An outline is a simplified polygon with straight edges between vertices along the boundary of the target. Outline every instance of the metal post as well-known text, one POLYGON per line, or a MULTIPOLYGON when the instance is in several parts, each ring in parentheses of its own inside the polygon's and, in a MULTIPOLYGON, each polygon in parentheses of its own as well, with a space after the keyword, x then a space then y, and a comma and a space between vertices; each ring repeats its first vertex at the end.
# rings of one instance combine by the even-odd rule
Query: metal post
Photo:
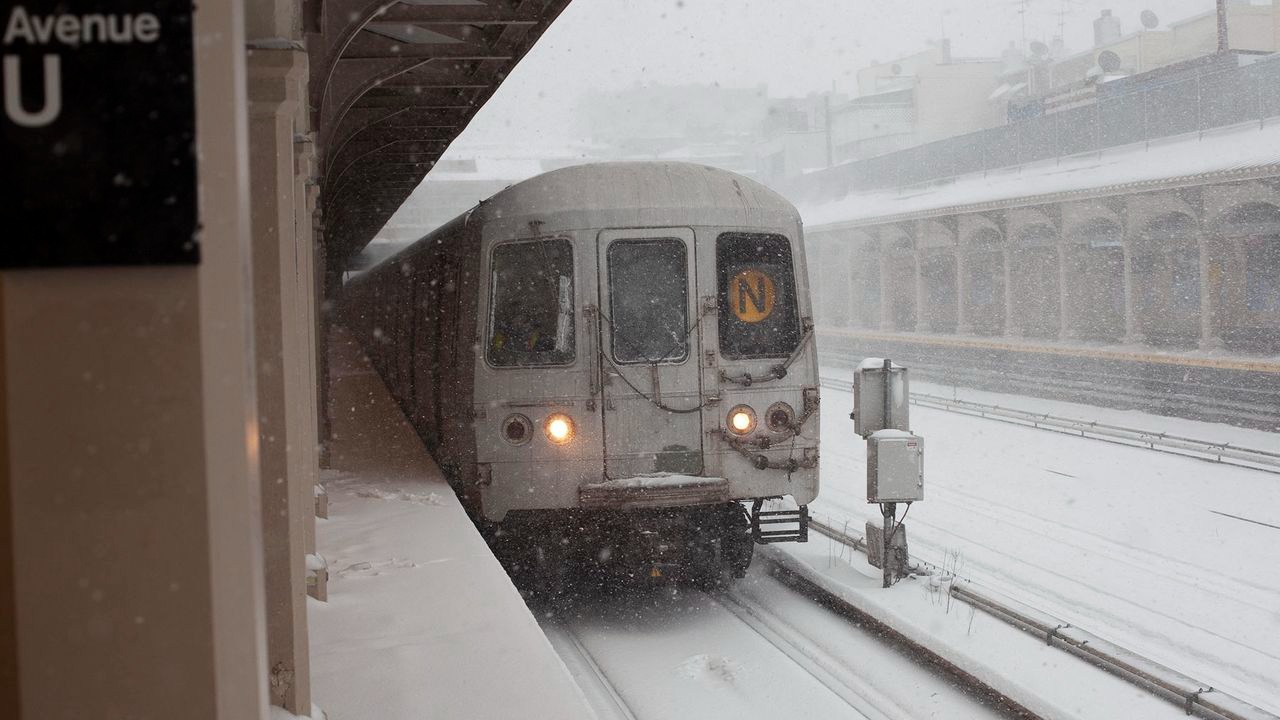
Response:
POLYGON ((1228 33, 1226 0, 1217 0, 1217 49, 1219 53, 1225 53, 1228 49, 1228 33))
MULTIPOLYGON (((891 538, 896 507, 895 502, 881 503, 883 520, 882 529, 882 544, 883 588, 889 588, 893 584, 894 574, 892 562, 891 538)), ((892 361, 885 357, 883 367, 884 372, 883 391, 883 427, 888 430, 891 426, 892 388, 891 374, 892 361)))
POLYGON ((891 373, 892 361, 886 357, 883 362, 884 377, 883 394, 883 414, 882 418, 884 429, 890 428, 890 414, 892 406, 891 379, 891 373))
POLYGON ((882 588, 888 588, 893 585, 894 575, 891 541, 896 510, 896 502, 881 503, 883 520, 882 539, 883 550, 881 558, 882 562, 883 577, 882 588))

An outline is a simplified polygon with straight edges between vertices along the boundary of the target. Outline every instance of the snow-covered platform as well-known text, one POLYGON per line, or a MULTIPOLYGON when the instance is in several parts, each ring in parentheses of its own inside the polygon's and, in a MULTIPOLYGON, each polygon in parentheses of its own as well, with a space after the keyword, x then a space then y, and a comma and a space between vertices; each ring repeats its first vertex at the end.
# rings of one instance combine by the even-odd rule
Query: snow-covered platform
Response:
POLYGON ((325 472, 324 485, 329 495, 329 519, 317 521, 317 552, 327 559, 330 576, 328 602, 311 601, 309 609, 313 696, 331 720, 422 718, 535 718, 560 719, 592 717, 586 700, 427 453, 354 341, 337 329, 331 349, 334 418, 331 469, 325 472))
MULTIPOLYGON (((1274 639, 1280 636, 1280 540, 1280 485, 1275 474, 916 406, 911 412, 912 429, 927 441, 925 501, 913 505, 905 522, 912 555, 1080 628, 1273 713, 1280 710, 1280 658, 1274 639)), ((812 512, 822 521, 860 531, 865 521, 878 519, 878 509, 865 503, 865 442, 852 435, 851 393, 823 388, 823 488, 812 512)), ((1127 411, 912 382, 912 390, 1077 419, 1104 422, 1271 450, 1280 449, 1280 434, 1127 411)), ((851 586, 878 585, 879 571, 871 571, 836 579, 851 586)), ((921 606, 936 596, 918 582, 911 602, 921 606)), ((848 372, 824 367, 824 378, 850 381, 848 372)), ((912 609, 906 601, 885 608, 899 615, 912 609)), ((826 567, 827 555, 807 558, 814 567, 826 567)), ((803 551, 831 550, 822 541, 803 551)), ((925 607, 916 622, 933 622, 925 607)), ((1037 674, 1030 660, 1028 679, 1037 674)))

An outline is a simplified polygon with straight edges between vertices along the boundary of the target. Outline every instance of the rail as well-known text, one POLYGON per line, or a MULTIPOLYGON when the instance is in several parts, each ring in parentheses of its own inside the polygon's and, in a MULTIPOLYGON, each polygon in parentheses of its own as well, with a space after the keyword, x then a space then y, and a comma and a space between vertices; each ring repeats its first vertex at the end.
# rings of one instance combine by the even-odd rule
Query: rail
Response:
MULTIPOLYGON (((1215 421, 1271 431, 1280 423, 1280 407, 1273 392, 1242 393, 1251 396, 1251 401, 1240 400, 1241 388, 1235 388, 1228 398, 1226 393, 1215 393, 1216 389, 1170 381, 1157 381, 1156 388, 1135 389, 1152 384, 1149 378, 1109 376, 1105 385, 1100 384, 1097 378, 1072 370, 1047 371, 1030 374, 1001 369, 999 391, 1025 393, 1032 396, 1090 402, 1104 406, 1139 409, 1158 414, 1192 419, 1209 417, 1215 421)), ((983 389, 993 385, 991 369, 957 366, 954 362, 936 363, 916 359, 905 363, 935 382, 983 389)), ((819 362, 824 365, 852 369, 857 367, 840 354, 819 352, 819 362)))
MULTIPOLYGON (((1041 638, 1049 645, 1063 650, 1181 707, 1186 713, 1213 720, 1280 720, 1279 716, 1252 705, 1170 668, 1155 662, 1050 615, 1015 601, 998 597, 970 581, 957 579, 949 584, 948 592, 955 598, 1021 630, 1041 638)), ((857 551, 866 552, 865 538, 813 518, 810 522, 810 528, 857 551)))
MULTIPOLYGON (((1226 443, 1213 442, 1189 437, 1091 421, 1081 420, 1001 406, 951 398, 912 391, 910 401, 914 405, 936 409, 1076 436, 1100 440, 1272 473, 1280 474, 1280 453, 1226 443)), ((823 387, 845 390, 847 386, 825 378, 821 383, 823 387)))

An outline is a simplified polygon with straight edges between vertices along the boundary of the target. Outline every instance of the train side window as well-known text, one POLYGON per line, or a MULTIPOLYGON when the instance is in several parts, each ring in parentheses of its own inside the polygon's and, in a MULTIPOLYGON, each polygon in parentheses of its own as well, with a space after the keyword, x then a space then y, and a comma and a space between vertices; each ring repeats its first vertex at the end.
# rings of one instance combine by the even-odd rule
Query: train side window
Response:
POLYGON ((573 267, 572 245, 566 238, 504 243, 493 249, 490 282, 490 311, 487 356, 492 365, 505 367, 559 365, 571 363, 575 357, 573 267))
POLYGON ((789 240, 781 235, 732 232, 719 235, 716 244, 719 307, 719 342, 722 355, 730 359, 786 357, 794 351, 802 336, 798 315, 795 279, 789 240))
POLYGON ((685 244, 677 238, 651 238, 614 241, 607 252, 609 276, 609 307, 613 356, 618 363, 682 362, 688 355, 687 309, 688 305, 687 253, 685 244))

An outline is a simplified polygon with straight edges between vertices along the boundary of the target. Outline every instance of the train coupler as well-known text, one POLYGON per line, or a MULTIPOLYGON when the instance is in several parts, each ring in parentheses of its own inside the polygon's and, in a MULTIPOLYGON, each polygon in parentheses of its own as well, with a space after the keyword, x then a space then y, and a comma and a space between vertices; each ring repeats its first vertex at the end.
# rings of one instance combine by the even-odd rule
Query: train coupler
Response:
POLYGON ((781 542, 807 542, 809 514, 806 504, 793 510, 762 510, 764 499, 758 499, 753 502, 750 517, 752 538, 756 544, 767 544, 781 542))

